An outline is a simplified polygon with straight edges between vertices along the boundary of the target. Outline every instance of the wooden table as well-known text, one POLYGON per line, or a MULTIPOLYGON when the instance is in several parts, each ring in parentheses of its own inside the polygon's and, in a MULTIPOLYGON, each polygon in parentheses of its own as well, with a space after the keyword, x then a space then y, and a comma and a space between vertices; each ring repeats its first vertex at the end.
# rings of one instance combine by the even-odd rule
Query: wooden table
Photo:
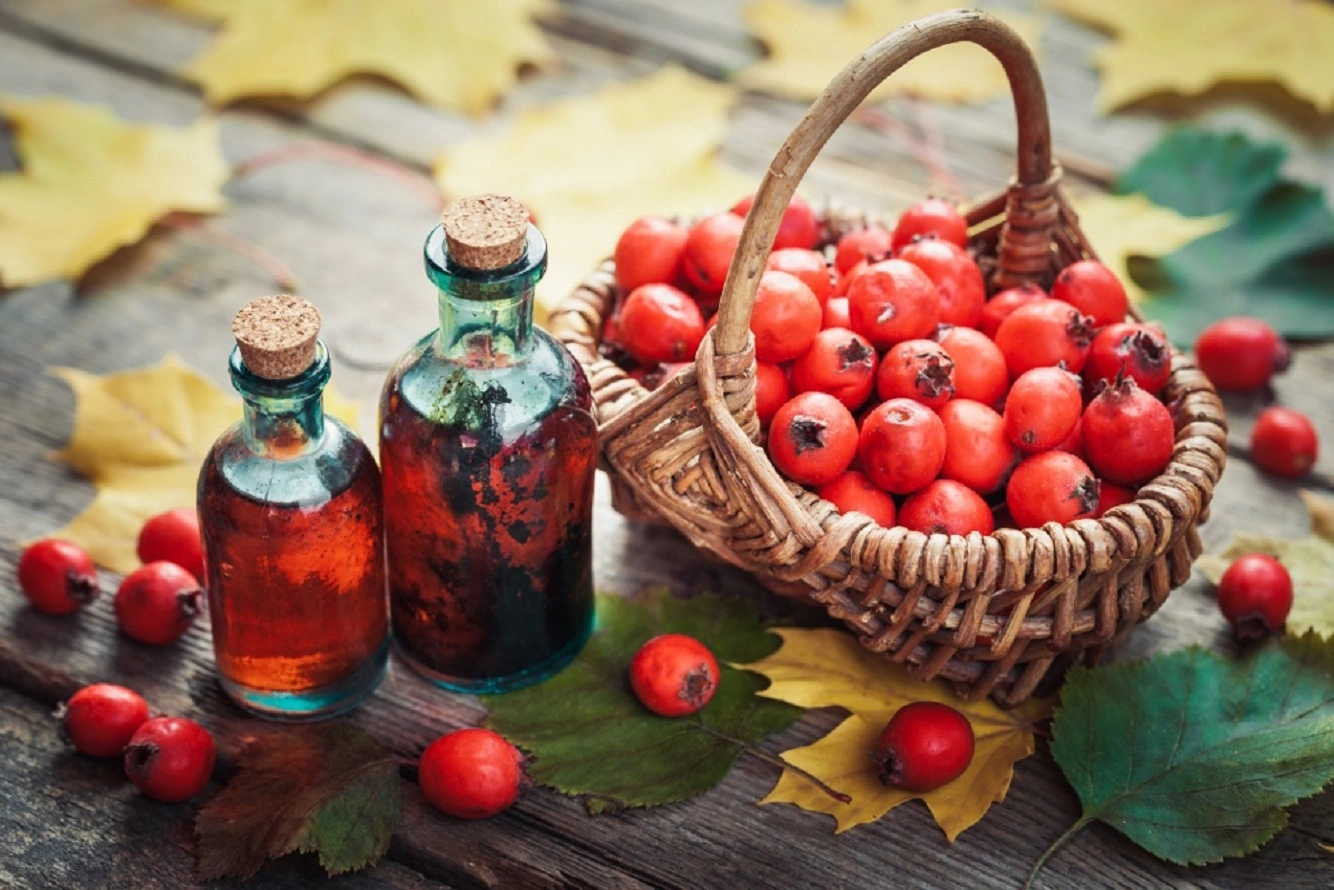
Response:
MULTIPOLYGON (((224 384, 230 316, 242 302, 274 288, 261 271, 198 234, 161 231, 97 267, 79 289, 59 282, 0 296, 0 882, 0 887, 173 888, 191 886, 192 805, 162 806, 140 797, 115 766, 73 754, 58 739, 47 713, 78 684, 101 679, 128 683, 163 710, 195 716, 216 732, 226 762, 263 724, 240 716, 215 687, 206 628, 196 628, 177 647, 153 651, 117 636, 106 599, 72 620, 49 619, 25 608, 12 580, 19 541, 57 529, 87 503, 91 487, 48 455, 71 431, 71 394, 45 369, 66 364, 101 373, 149 363, 174 350, 224 384)), ((248 887, 667 887, 1017 887, 1041 851, 1077 814, 1077 802, 1042 745, 1037 756, 1020 763, 1008 799, 950 846, 919 804, 904 805, 880 822, 834 837, 830 820, 786 806, 755 807, 777 777, 772 766, 746 756, 720 787, 685 804, 590 818, 576 801, 539 789, 493 821, 463 823, 431 812, 412 783, 404 783, 405 818, 387 859, 374 869, 328 882, 311 857, 290 857, 266 867, 248 887)), ((281 256, 323 310, 341 391, 370 406, 389 362, 406 343, 433 326, 434 297, 420 270, 420 245, 434 212, 372 171, 307 162, 273 168, 228 185, 231 210, 211 224, 281 256)), ((173 72, 209 39, 205 26, 135 0, 0 0, 0 90, 21 95, 54 93, 108 104, 127 117, 183 124, 202 111, 198 92, 173 72)), ((524 82, 506 109, 645 73, 669 59, 716 78, 756 57, 733 2, 694 6, 666 0, 569 0, 547 30, 564 64, 549 76, 524 82)), ((438 149, 477 130, 477 122, 425 108, 384 83, 351 82, 306 105, 242 105, 221 116, 224 151, 233 163, 271 147, 306 140, 356 146, 423 172, 438 149)), ((1295 806, 1290 828, 1254 857, 1190 870, 1160 863, 1103 825, 1088 828, 1047 866, 1040 887, 1326 887, 1334 885, 1334 858, 1316 845, 1334 841, 1334 794, 1295 806)), ((1042 44, 1058 153, 1082 170, 1125 165, 1161 132, 1160 120, 1134 114, 1103 120, 1091 110, 1097 80, 1087 59, 1101 37, 1050 17, 1042 44)), ((621 594, 652 584, 742 593, 781 611, 744 574, 705 563, 673 532, 627 525, 610 508, 602 485, 597 514, 597 583, 621 594)), ((902 144, 874 130, 849 125, 832 141, 803 190, 872 206, 899 207, 923 193, 928 175, 902 144)), ((971 193, 996 187, 1011 171, 1012 115, 1004 101, 973 108, 921 107, 900 99, 886 106, 894 114, 939 128, 953 172, 971 193)), ((476 722, 484 711, 475 699, 441 694, 395 664, 377 695, 351 718, 410 758, 442 731, 476 722)), ((1274 533, 1305 534, 1306 520, 1293 485, 1277 484, 1235 458, 1219 490, 1205 540, 1215 548, 1235 529, 1260 523, 1274 533)), ((1140 656, 1193 643, 1227 649, 1227 634, 1204 585, 1197 580, 1180 590, 1119 655, 1140 656)), ((804 107, 750 93, 736 106, 724 157, 758 174, 804 107)), ((1278 388, 1278 398, 1317 417, 1324 440, 1334 443, 1334 416, 1328 408, 1334 348, 1305 349, 1278 388)), ((764 744, 772 753, 811 741, 833 725, 836 715, 816 713, 764 744)), ((1305 147, 1292 169, 1334 183, 1329 147, 1305 147)), ((1278 126, 1259 114, 1221 105, 1205 116, 1265 131, 1278 126)), ((1243 443, 1259 399, 1230 401, 1236 437, 1243 443)))

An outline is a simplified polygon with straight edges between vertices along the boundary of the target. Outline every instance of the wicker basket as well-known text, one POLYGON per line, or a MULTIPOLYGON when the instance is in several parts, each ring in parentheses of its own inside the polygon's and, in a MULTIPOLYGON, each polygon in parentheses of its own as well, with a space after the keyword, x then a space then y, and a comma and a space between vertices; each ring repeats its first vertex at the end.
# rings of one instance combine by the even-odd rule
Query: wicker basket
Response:
MULTIPOLYGON (((860 514, 840 515, 833 505, 781 477, 758 444, 761 430, 754 411, 755 364, 749 320, 758 284, 783 211, 812 160, 835 129, 879 83, 917 54, 966 39, 987 48, 1004 65, 1014 97, 1018 123, 1018 177, 1003 193, 978 202, 967 215, 974 250, 991 291, 1032 281, 1048 288, 1060 267, 1094 255, 1058 188, 1060 169, 1052 163, 1045 96, 1033 58, 1016 33, 984 12, 957 10, 920 19, 883 38, 837 76, 780 148, 757 192, 723 291, 717 328, 701 345, 694 364, 650 392, 597 352, 602 323, 617 297, 612 264, 608 260, 556 309, 549 326, 586 367, 600 412, 600 463, 610 476, 615 507, 633 519, 669 523, 700 547, 751 572, 775 592, 810 598, 847 625, 867 648, 909 665, 921 679, 944 676, 968 697, 991 696, 1004 706, 1018 704, 1075 659, 1094 659, 1162 605, 1171 590, 1185 581, 1202 547, 1197 530, 1225 464, 1226 426, 1222 406, 1209 382, 1185 356, 1175 353, 1165 399, 1174 413, 1177 433, 1173 459, 1163 473, 1140 489, 1136 502, 1112 509, 1104 518, 963 537, 881 527, 860 514)), ((875 216, 831 210, 822 215, 827 243, 875 216)))

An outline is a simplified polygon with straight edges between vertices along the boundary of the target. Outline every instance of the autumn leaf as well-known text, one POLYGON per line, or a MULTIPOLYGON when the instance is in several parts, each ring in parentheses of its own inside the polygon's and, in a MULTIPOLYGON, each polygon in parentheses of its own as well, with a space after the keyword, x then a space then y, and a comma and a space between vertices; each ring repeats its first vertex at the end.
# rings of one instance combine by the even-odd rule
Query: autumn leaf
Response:
POLYGON ((791 803, 804 809, 835 816, 837 833, 877 820, 902 803, 915 798, 923 800, 950 841, 982 818, 993 803, 1003 801, 1013 774, 1013 763, 1034 753, 1032 725, 1048 716, 1048 703, 1036 700, 1006 712, 989 701, 963 701, 942 681, 924 683, 912 677, 905 668, 863 648, 851 635, 834 629, 775 629, 784 642, 774 655, 740 666, 769 678, 771 685, 759 694, 806 708, 841 707, 852 714, 819 742, 784 752, 781 758, 853 798, 851 804, 842 804, 788 770, 760 804, 791 803), (915 701, 938 701, 960 710, 971 722, 975 736, 975 755, 968 769, 956 780, 934 791, 917 793, 883 785, 871 756, 885 724, 901 707, 915 701))
POLYGON ((778 640, 766 632, 753 606, 739 599, 702 595, 683 600, 661 591, 631 600, 614 596, 597 597, 598 629, 573 664, 554 677, 532 688, 487 698, 488 725, 534 756, 528 773, 535 782, 566 794, 582 796, 589 812, 608 812, 631 806, 652 806, 687 799, 710 789, 726 778, 738 756, 755 742, 792 724, 801 714, 795 707, 755 696, 765 681, 751 673, 723 665, 718 687, 710 703, 696 714, 681 718, 659 717, 641 706, 628 686, 627 670, 635 651, 651 637, 668 632, 689 634, 709 646, 720 662, 754 660, 772 651, 778 640))
POLYGON ((1067 840, 1091 820, 1106 823, 1155 856, 1179 864, 1204 864, 1253 852, 1287 825, 1286 806, 1320 791, 1334 776, 1334 642, 1311 634, 1275 641, 1237 661, 1195 647, 1158 656, 1148 661, 1088 669, 1076 666, 1067 676, 1052 726, 1051 753, 1082 802, 1083 814, 1041 857, 1033 873, 1067 840))
MULTIPOLYGON (((864 52, 871 44, 910 20, 959 6, 952 0, 851 0, 845 5, 812 4, 801 0, 759 0, 747 6, 742 14, 753 35, 768 47, 769 57, 739 72, 736 80, 746 86, 796 100, 811 100, 820 95, 833 77, 850 61, 864 52)), ((1002 68, 986 50, 972 44, 940 47, 910 62, 870 95, 868 101, 877 101, 892 95, 910 95, 947 102, 978 103, 1008 94, 1008 84, 1002 68)), ((1013 27, 1036 53, 1041 27, 1037 17, 997 12, 997 16, 1013 27)))
POLYGON ((331 876, 363 868, 377 862, 388 850, 392 835, 401 818, 399 758, 362 729, 343 723, 330 723, 317 726, 297 727, 264 736, 246 747, 238 758, 238 774, 202 808, 194 823, 199 840, 198 875, 201 880, 253 876, 266 860, 297 852, 314 852, 331 876))
POLYGON ((1160 0, 1049 0, 1051 6, 1078 20, 1112 32, 1116 39, 1094 55, 1102 80, 1097 106, 1106 114, 1143 98, 1161 94, 1196 97, 1219 85, 1276 83, 1325 114, 1334 110, 1334 78, 1330 77, 1329 60, 1334 41, 1334 9, 1320 0, 1175 0, 1165 3, 1160 0))
POLYGON ((221 23, 221 34, 185 67, 184 74, 201 84, 209 101, 217 105, 252 96, 311 97, 354 73, 378 75, 398 83, 428 103, 477 115, 484 112, 515 83, 518 69, 525 64, 548 64, 554 56, 532 18, 555 8, 552 0, 397 0, 391 3, 356 0, 159 0, 168 5, 221 23))
MULTIPOLYGON (((218 436, 241 416, 240 401, 170 354, 155 366, 101 375, 71 368, 52 368, 52 373, 70 385, 75 397, 74 427, 66 447, 54 455, 93 482, 98 490, 93 501, 66 526, 53 534, 80 543, 100 565, 123 574, 137 568, 136 542, 139 529, 147 518, 166 510, 194 504, 196 481, 203 459, 218 436)), ((329 387, 325 392, 326 411, 355 426, 357 406, 338 397, 329 387)))
POLYGON ((231 173, 219 150, 217 121, 204 117, 184 129, 122 121, 106 108, 56 98, 24 99, 0 95, 0 114, 14 128, 13 144, 22 171, 0 174, 0 285, 18 287, 61 278, 78 279, 89 267, 121 247, 139 241, 157 221, 170 212, 214 213, 226 206, 220 190, 231 173))
POLYGON ((758 181, 719 164, 715 156, 726 134, 728 112, 737 91, 670 66, 638 81, 610 85, 592 95, 567 99, 520 111, 504 130, 462 142, 439 157, 434 166, 435 179, 445 194, 454 197, 491 191, 510 193, 535 210, 550 246, 550 267, 538 294, 546 309, 564 297, 612 251, 622 230, 637 217, 650 213, 671 214, 724 209, 757 186, 758 181))
POLYGON ((1196 567, 1216 586, 1229 565, 1240 556, 1252 553, 1268 554, 1280 560, 1291 574, 1294 588, 1294 602, 1286 624, 1290 633, 1300 633, 1309 628, 1323 635, 1334 637, 1334 502, 1303 491, 1302 496, 1312 517, 1313 535, 1305 538, 1273 537, 1250 533, 1235 534, 1220 553, 1204 555, 1197 560, 1196 567))

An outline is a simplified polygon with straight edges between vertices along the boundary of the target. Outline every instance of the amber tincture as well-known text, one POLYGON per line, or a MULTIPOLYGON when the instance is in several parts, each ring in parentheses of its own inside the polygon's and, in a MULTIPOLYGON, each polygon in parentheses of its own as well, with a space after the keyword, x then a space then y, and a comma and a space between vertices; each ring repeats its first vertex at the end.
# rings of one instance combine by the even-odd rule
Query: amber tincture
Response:
POLYGON ((259 715, 284 720, 316 719, 348 710, 375 688, 384 672, 388 648, 387 590, 384 561, 380 474, 368 447, 343 423, 323 413, 322 393, 330 377, 330 357, 317 338, 320 320, 314 305, 293 296, 278 296, 252 301, 237 314, 232 328, 237 342, 229 363, 232 382, 244 400, 244 419, 221 435, 204 462, 198 485, 198 505, 206 553, 208 598, 215 655, 221 685, 240 706, 259 715))
POLYGON ((439 292, 440 327, 412 346, 391 371, 381 401, 380 457, 383 465, 389 583, 395 648, 408 664, 442 687, 476 693, 504 692, 548 677, 573 659, 586 641, 593 619, 591 543, 596 434, 589 383, 577 362, 553 337, 533 326, 534 290, 546 267, 546 242, 517 201, 493 195, 460 200, 446 209, 443 224, 430 233, 425 246, 426 270, 439 292))

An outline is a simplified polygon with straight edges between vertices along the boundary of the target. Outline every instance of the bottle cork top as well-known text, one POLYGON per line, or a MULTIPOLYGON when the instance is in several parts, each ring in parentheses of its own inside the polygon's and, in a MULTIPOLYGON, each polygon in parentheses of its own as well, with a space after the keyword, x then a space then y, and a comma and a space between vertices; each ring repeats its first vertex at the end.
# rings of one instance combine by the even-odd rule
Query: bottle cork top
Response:
POLYGON ((528 212, 520 202, 508 196, 489 194, 458 199, 451 204, 443 212, 443 226, 448 252, 455 261, 468 268, 483 270, 500 269, 513 263, 522 257, 527 238, 528 212))
POLYGON ((276 295, 253 300, 240 309, 233 320, 232 329, 245 367, 256 376, 270 380, 282 380, 297 376, 311 366, 316 356, 316 340, 321 322, 318 310, 306 300, 290 295, 276 295))

